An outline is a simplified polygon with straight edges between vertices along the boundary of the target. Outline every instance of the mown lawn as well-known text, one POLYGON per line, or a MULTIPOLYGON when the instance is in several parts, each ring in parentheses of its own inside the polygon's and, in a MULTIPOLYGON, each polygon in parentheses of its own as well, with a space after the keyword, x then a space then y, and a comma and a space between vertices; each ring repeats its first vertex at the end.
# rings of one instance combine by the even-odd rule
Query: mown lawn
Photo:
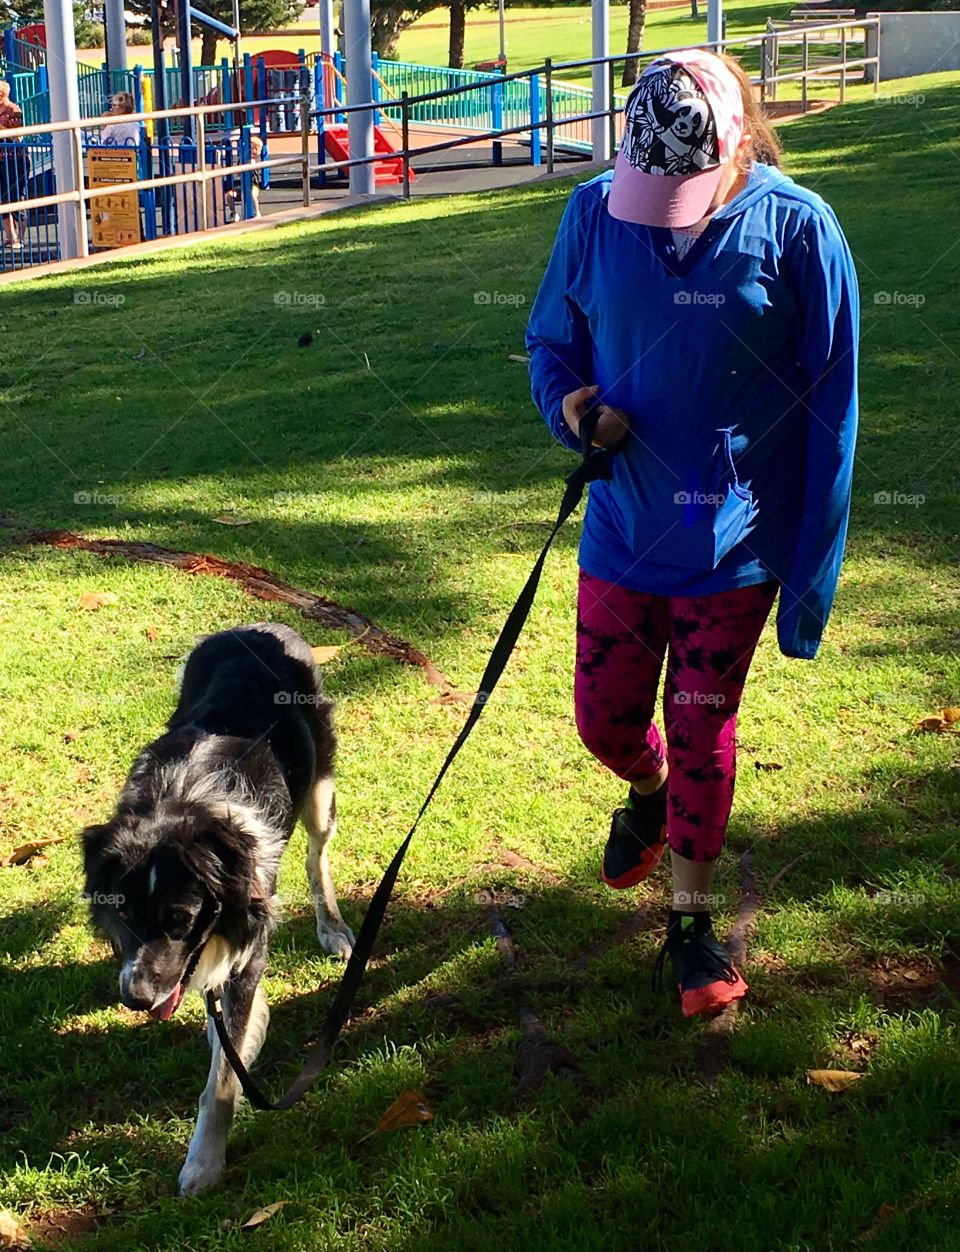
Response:
MULTIPOLYGON (((30 865, 0 870, 2 1205, 35 1223, 42 1237, 99 1249, 570 1248, 848 1249, 954 1249, 960 1191, 960 830, 956 735, 917 734, 917 718, 960 701, 956 396, 960 251, 955 236, 957 75, 910 82, 923 103, 863 100, 785 129, 788 167, 833 203, 855 250, 863 292, 862 423, 849 556, 828 638, 815 664, 785 660, 765 634, 742 712, 739 793, 719 880, 725 929, 739 908, 738 857, 748 849, 763 905, 745 971, 752 985, 723 1074, 707 1085, 700 1050, 704 1030, 648 985, 668 906, 665 875, 624 898, 598 884, 598 856, 620 787, 585 755, 574 730, 570 695, 576 526, 562 535, 518 655, 415 843, 338 1062, 303 1105, 286 1114, 240 1114, 221 1192, 182 1203, 173 1192, 208 1059, 199 999, 162 1026, 118 1008, 114 965, 86 927, 75 831, 107 811, 132 756, 169 714, 178 664, 199 634, 274 612, 224 581, 20 544, 31 527, 59 527, 247 560, 359 610, 424 650, 460 688, 470 690, 552 517, 567 456, 551 444, 528 399, 521 333, 570 182, 460 198, 389 205, 1 291, 0 854, 33 837, 66 837, 30 865), (525 1093, 513 1071, 525 1003, 580 1067, 525 1093), (437 1114, 429 1126, 366 1138, 395 1096, 420 1087, 437 1114), (526 991, 505 983, 482 893, 501 893, 526 991), (833 1096, 805 1081, 810 1067, 861 1071, 856 1088, 833 1096), (256 1207, 289 1201, 259 1232, 237 1228, 256 1207), (77 607, 90 590, 118 597, 96 613, 77 607), (647 925, 624 937, 620 929, 646 900, 647 925), (915 503, 876 504, 882 491, 915 503)), ((325 672, 339 705, 341 833, 333 861, 346 916, 353 925, 463 718, 422 676, 283 610, 313 643, 346 644, 325 672)), ((286 909, 265 987, 275 1016, 259 1073, 274 1088, 291 1075, 339 973, 316 949, 297 835, 282 878, 286 909)))

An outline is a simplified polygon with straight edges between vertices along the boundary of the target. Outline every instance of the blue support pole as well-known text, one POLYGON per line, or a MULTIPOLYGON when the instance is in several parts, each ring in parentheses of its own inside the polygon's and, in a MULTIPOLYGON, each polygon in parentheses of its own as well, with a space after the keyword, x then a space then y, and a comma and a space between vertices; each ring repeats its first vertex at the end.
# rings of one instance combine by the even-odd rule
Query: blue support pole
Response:
POLYGON ((530 110, 531 132, 531 164, 539 167, 542 163, 541 131, 536 128, 540 121, 540 75, 535 73, 530 75, 530 110))
MULTIPOLYGON (((372 66, 372 78, 371 82, 372 90, 372 100, 377 103, 381 99, 380 86, 379 80, 377 76, 379 71, 379 56, 375 51, 371 56, 372 66)), ((373 114, 374 125, 379 125, 381 122, 381 111, 377 108, 373 114)))
MULTIPOLYGON (((243 53, 243 78, 244 88, 243 93, 245 100, 249 101, 255 99, 254 88, 254 83, 251 58, 249 53, 243 53)), ((249 125, 253 124, 253 115, 252 110, 246 109, 245 124, 249 125)))
POLYGON ((4 59, 8 65, 13 66, 18 65, 17 56, 16 39, 13 28, 8 27, 3 32, 4 59))
MULTIPOLYGON (((232 92, 230 68, 228 58, 222 57, 220 67, 222 102, 225 104, 232 103, 232 92)), ((228 129, 232 129, 234 125, 234 118, 232 110, 224 115, 225 124, 228 129)))
MULTIPOLYGON (((334 60, 334 65, 337 72, 335 76, 334 89, 336 99, 333 103, 339 104, 343 103, 342 90, 342 86, 344 74, 344 58, 339 50, 335 53, 334 60)), ((346 115, 342 113, 335 114, 335 121, 339 124, 343 124, 346 119, 346 115)))
MULTIPOLYGON (((492 129, 499 132, 503 127, 503 82, 497 82, 492 85, 492 129)), ((502 143, 495 140, 492 145, 493 166, 502 166, 502 143)))

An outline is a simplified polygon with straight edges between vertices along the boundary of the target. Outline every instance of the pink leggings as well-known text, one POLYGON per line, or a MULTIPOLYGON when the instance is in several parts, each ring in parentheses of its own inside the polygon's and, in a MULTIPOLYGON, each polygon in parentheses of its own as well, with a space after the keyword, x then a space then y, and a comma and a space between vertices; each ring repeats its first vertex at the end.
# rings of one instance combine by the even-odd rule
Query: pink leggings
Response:
POLYGON ((668 774, 668 824, 670 848, 694 861, 711 861, 721 853, 735 789, 736 719, 749 666, 778 589, 775 581, 705 596, 667 597, 631 591, 581 571, 579 584, 575 702, 577 726, 586 748, 608 768, 627 782, 637 782, 655 775, 666 760, 663 740, 653 718, 662 663, 669 646, 663 708, 668 774))

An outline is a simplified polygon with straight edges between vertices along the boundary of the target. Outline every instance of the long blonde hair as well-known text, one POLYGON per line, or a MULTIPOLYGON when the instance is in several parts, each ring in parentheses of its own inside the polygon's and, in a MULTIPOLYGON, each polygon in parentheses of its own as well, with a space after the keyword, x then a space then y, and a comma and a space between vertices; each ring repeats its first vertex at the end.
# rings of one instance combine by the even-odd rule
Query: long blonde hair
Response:
POLYGON ((776 133, 764 117, 749 77, 738 60, 726 53, 716 53, 737 80, 742 95, 745 131, 749 138, 737 160, 740 172, 746 172, 752 160, 779 167, 782 151, 782 146, 776 133))

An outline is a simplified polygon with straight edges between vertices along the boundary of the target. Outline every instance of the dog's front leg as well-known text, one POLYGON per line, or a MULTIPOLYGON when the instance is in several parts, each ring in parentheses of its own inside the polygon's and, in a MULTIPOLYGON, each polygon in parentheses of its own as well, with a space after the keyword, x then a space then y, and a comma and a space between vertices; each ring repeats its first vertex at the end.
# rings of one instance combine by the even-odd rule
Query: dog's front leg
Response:
MULTIPOLYGON (((240 1092, 239 1084, 220 1046, 212 1020, 208 1016, 208 1033, 212 1054, 208 1081, 199 1101, 199 1115, 179 1179, 180 1195, 191 1195, 205 1191, 219 1184, 225 1172, 227 1140, 240 1092)), ((225 984, 221 996, 224 1018, 232 1040, 246 1067, 250 1067, 260 1051, 269 1021, 269 1010, 259 984, 265 961, 263 956, 255 956, 244 969, 225 984)))

